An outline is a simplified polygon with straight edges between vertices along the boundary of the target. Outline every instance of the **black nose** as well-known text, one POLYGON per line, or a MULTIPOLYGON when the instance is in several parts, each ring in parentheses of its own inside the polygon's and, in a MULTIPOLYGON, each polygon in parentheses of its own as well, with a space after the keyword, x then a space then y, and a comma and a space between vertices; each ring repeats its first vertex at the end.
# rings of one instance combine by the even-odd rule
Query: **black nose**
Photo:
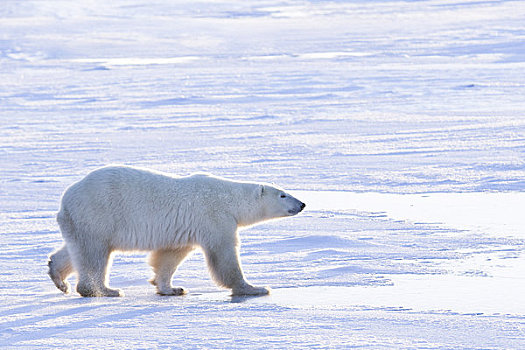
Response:
POLYGON ((302 203, 301 206, 301 211, 305 208, 306 204, 304 203, 302 203))

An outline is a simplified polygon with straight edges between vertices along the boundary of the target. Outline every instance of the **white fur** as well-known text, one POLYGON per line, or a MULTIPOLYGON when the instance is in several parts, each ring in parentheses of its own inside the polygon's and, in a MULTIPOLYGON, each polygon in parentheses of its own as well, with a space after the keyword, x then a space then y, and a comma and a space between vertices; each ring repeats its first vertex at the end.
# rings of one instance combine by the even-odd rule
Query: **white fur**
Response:
POLYGON ((49 273, 56 286, 66 294, 70 288, 65 279, 76 270, 78 274, 77 291, 84 296, 120 296, 120 291, 107 288, 107 278, 112 252, 137 250, 152 251, 150 259, 155 275, 151 281, 157 288, 157 293, 165 295, 178 295, 186 293, 184 289, 171 287, 171 279, 179 264, 197 247, 203 248, 212 278, 221 286, 232 289, 233 295, 248 295, 267 294, 269 289, 251 286, 245 279, 240 265, 238 227, 251 225, 265 220, 298 214, 305 205, 279 188, 264 184, 231 181, 205 174, 197 174, 186 177, 176 177, 143 169, 121 166, 111 166, 95 170, 65 191, 57 218, 65 242, 64 246, 50 256, 49 273))

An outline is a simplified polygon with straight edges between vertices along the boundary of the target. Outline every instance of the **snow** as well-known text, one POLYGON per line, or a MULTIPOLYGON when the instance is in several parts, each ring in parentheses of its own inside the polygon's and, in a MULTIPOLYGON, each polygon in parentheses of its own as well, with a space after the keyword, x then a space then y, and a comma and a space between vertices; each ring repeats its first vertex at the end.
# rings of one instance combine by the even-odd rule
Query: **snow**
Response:
POLYGON ((252 348, 525 349, 525 243, 523 207, 525 200, 525 44, 525 5, 518 1, 427 0, 423 1, 226 1, 21 1, 3 0, 0 15, 0 346, 7 349, 42 348, 252 348), (210 281, 201 252, 194 255, 177 270, 173 284, 185 286, 191 293, 182 297, 160 297, 146 281, 152 275, 143 253, 116 255, 111 273, 111 286, 123 289, 126 297, 89 299, 59 293, 47 276, 47 255, 63 242, 54 218, 63 189, 93 169, 110 163, 137 165, 182 175, 202 170, 233 179, 273 182, 289 190, 308 205, 299 216, 256 226, 241 232, 243 266, 250 282, 272 287, 272 295, 258 298, 233 298, 210 281))

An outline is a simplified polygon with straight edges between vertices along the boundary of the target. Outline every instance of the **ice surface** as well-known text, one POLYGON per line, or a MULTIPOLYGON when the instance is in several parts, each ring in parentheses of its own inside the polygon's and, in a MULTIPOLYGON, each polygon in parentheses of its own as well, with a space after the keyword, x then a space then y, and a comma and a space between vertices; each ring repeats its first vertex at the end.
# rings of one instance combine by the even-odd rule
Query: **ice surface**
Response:
POLYGON ((0 348, 251 348, 520 349, 525 347, 524 273, 525 85, 524 4, 519 1, 428 0, 424 1, 172 1, 162 0, 22 1, 4 0, 0 11, 0 348), (254 283, 273 287, 273 295, 254 299, 232 298, 210 281, 200 252, 184 263, 173 282, 188 288, 191 294, 176 298, 157 296, 147 281, 151 273, 142 253, 115 256, 110 285, 124 290, 124 299, 87 299, 59 293, 47 276, 46 256, 62 242, 54 217, 62 191, 89 171, 110 162, 142 166, 183 175, 202 170, 235 179, 274 182, 290 190, 307 203, 306 211, 294 218, 266 223, 241 232, 242 260, 247 277, 254 283))
POLYGON ((391 217, 416 223, 421 222, 428 223, 445 224, 457 229, 466 230, 482 234, 489 232, 493 235, 521 238, 525 238, 525 217, 523 213, 525 198, 525 192, 514 192, 448 193, 411 194, 403 195, 380 193, 362 193, 319 191, 294 191, 295 195, 310 203, 309 208, 316 210, 323 208, 329 208, 342 211, 358 208, 369 212, 383 212, 391 217))

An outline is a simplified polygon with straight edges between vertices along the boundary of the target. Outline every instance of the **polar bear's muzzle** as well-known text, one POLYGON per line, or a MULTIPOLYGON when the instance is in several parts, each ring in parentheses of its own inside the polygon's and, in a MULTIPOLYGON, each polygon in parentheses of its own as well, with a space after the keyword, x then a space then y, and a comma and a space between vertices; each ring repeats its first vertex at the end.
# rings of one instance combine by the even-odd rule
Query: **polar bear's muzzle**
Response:
POLYGON ((291 215, 295 215, 299 213, 305 208, 306 204, 301 202, 299 202, 299 204, 296 208, 288 210, 288 213, 291 215))

